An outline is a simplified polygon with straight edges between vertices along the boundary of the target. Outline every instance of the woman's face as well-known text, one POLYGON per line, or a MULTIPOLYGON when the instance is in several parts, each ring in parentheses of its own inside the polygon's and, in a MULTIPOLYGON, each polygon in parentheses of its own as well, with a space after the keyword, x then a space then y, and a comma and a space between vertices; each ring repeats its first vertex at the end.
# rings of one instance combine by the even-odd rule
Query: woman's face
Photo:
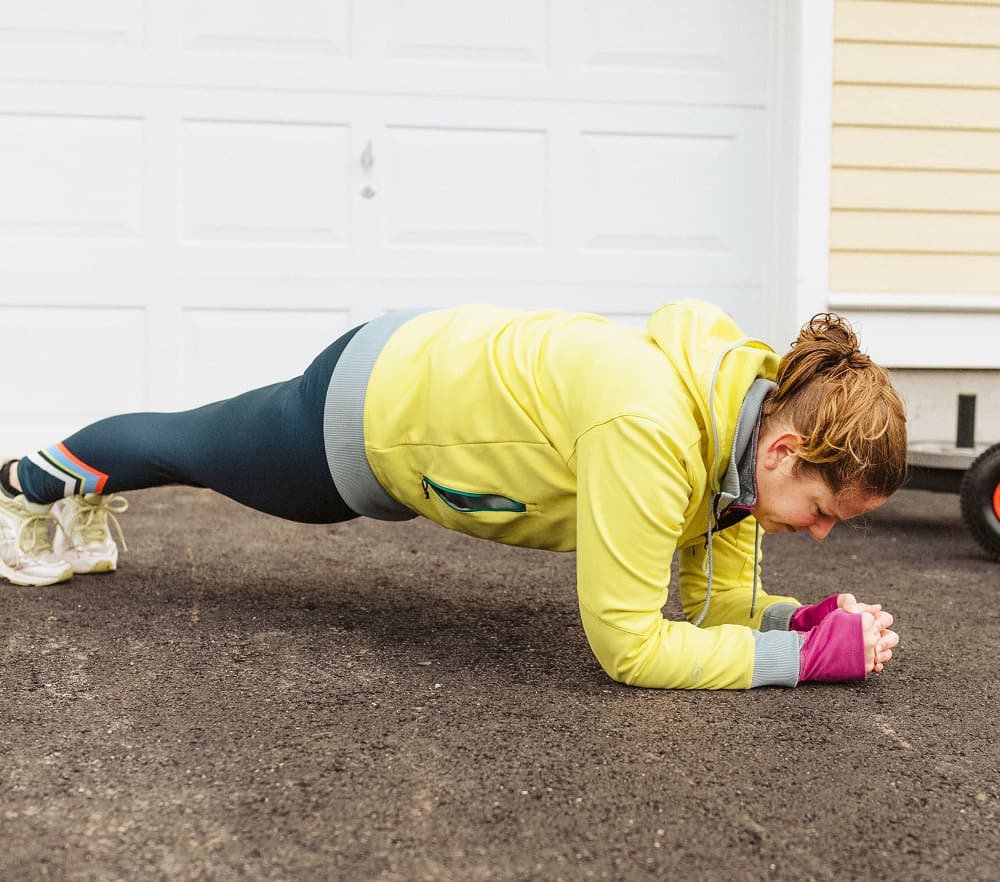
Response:
POLYGON ((845 521, 874 510, 885 502, 885 498, 862 493, 851 488, 835 493, 822 478, 806 469, 795 470, 801 438, 794 432, 778 430, 761 437, 757 452, 757 502, 752 512, 764 531, 770 533, 807 531, 818 541, 823 539, 838 522, 845 521))

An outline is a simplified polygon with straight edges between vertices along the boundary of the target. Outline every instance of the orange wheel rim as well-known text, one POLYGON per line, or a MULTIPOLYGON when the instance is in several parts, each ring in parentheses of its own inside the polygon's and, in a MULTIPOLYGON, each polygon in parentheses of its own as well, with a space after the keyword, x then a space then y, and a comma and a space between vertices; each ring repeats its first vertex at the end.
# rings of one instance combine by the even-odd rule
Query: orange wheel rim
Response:
POLYGON ((1000 519, 1000 482, 994 489, 992 501, 993 511, 999 521, 1000 519))

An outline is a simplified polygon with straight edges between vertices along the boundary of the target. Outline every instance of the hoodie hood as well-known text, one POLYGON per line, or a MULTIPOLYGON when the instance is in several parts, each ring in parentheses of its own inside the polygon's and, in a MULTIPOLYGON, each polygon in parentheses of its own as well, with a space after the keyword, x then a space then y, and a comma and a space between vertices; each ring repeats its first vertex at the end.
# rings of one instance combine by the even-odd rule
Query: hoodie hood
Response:
MULTIPOLYGON (((759 377, 773 377, 777 371, 779 359, 772 349, 760 341, 744 336, 732 318, 714 305, 688 300, 664 306, 652 315, 648 324, 649 333, 674 366, 696 401, 705 430, 709 501, 705 538, 707 549, 707 581, 704 607, 693 624, 700 625, 709 610, 713 584, 713 533, 724 525, 719 523, 720 513, 740 495, 738 460, 751 457, 751 466, 747 477, 752 480, 754 451, 747 449, 746 427, 752 424, 755 437, 762 402, 772 384, 768 381, 757 383, 759 377), (742 415, 745 432, 738 432, 742 415), (741 433, 744 450, 737 449, 741 433)), ((757 589, 757 563, 755 550, 754 574, 750 614, 754 611, 757 589)), ((755 549, 758 545, 760 528, 757 523, 755 549)))
POLYGON ((732 455, 738 417, 749 388, 757 377, 773 377, 777 372, 779 357, 771 348, 761 341, 745 336, 732 318, 719 308, 703 301, 684 300, 661 307, 649 319, 646 330, 673 365, 695 401, 706 432, 707 447, 705 461, 709 468, 709 489, 713 495, 718 493, 732 455))

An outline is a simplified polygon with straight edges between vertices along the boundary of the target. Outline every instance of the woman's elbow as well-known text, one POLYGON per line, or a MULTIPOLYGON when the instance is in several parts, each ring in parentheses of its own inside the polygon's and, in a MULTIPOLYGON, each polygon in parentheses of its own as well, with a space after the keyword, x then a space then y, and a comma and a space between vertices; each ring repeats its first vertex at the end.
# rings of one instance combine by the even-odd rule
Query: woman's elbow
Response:
POLYGON ((651 660, 656 652, 654 639, 643 635, 622 635, 618 634, 613 643, 591 640, 591 647, 593 654, 604 671, 615 682, 631 686, 644 686, 644 676, 649 669, 651 660))

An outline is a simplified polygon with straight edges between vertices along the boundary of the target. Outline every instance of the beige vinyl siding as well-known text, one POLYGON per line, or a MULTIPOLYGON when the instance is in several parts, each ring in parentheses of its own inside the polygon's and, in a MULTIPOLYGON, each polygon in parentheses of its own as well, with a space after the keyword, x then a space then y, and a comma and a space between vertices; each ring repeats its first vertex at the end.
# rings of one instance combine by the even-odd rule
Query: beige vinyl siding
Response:
POLYGON ((834 82, 831 185, 830 291, 914 294, 995 294, 1000 292, 1000 0, 973 3, 836 0, 835 11, 834 82))

